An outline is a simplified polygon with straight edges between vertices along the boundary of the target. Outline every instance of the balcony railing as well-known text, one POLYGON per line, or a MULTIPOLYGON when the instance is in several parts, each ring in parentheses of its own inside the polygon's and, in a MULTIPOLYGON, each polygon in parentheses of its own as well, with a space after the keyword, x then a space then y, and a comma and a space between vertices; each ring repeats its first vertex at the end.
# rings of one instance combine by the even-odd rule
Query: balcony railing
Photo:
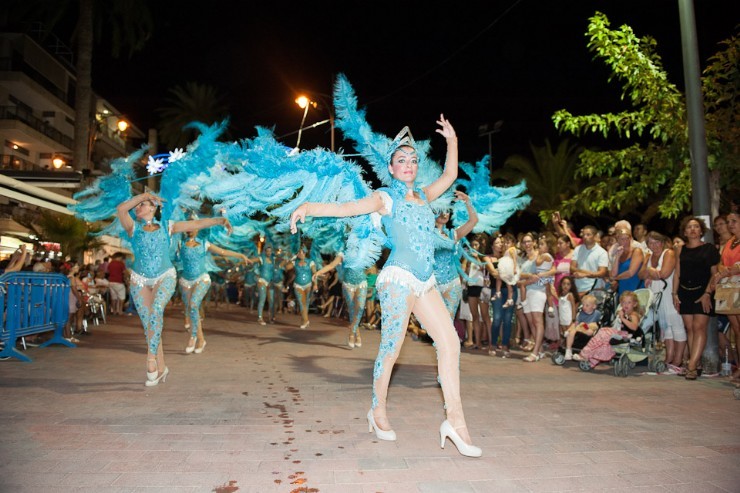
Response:
POLYGON ((0 170, 34 171, 49 171, 45 169, 34 163, 18 156, 4 154, 0 154, 0 170))
POLYGON ((14 106, 2 106, 0 109, 0 120, 17 120, 22 122, 64 146, 68 149, 73 149, 74 143, 72 138, 64 134, 43 120, 36 117, 24 110, 14 106))

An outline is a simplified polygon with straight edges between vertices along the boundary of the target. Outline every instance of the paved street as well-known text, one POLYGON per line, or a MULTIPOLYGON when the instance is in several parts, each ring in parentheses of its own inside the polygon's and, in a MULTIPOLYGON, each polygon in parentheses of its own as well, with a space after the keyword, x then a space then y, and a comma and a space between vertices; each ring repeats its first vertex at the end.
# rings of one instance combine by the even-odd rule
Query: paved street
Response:
POLYGON ((444 417, 432 345, 407 338, 390 387, 389 415, 399 441, 386 443, 369 434, 365 416, 369 407, 372 369, 380 332, 362 330, 363 346, 352 350, 345 345, 346 333, 339 321, 314 316, 308 330, 299 330, 296 316, 282 314, 276 324, 263 327, 244 308, 232 306, 210 314, 204 324, 208 344, 203 354, 183 354, 187 339, 179 308, 168 309, 164 339, 169 378, 157 387, 145 388, 145 340, 137 317, 116 317, 83 337, 78 348, 31 348, 27 352, 34 362, 2 361, 0 367, 2 435, 0 439, 0 492, 150 492, 156 489, 169 492, 383 493, 534 492, 557 491, 740 492, 740 401, 733 397, 733 386, 720 378, 702 378, 692 382, 673 376, 645 375, 646 368, 638 365, 627 378, 615 378, 607 365, 585 374, 572 364, 560 368, 548 360, 527 364, 516 351, 513 359, 495 358, 481 352, 464 351, 461 358, 463 403, 473 441, 485 451, 481 459, 462 458, 450 441, 440 450, 438 428, 444 417))

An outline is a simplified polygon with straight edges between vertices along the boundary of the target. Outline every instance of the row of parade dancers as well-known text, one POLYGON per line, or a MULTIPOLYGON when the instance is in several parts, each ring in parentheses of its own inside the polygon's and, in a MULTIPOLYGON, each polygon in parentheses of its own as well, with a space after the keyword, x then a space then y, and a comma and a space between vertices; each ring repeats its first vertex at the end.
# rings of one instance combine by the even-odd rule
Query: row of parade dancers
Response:
POLYGON ((117 218, 104 230, 119 235, 134 253, 130 288, 147 340, 146 385, 152 387, 165 382, 169 373, 161 343, 164 309, 174 292, 178 274, 171 258, 179 259, 181 285, 192 332, 185 352, 201 353, 206 346, 198 307, 208 289, 207 252, 236 258, 257 270, 258 321, 264 323, 264 304, 272 294, 277 268, 269 245, 253 259, 239 252, 250 245, 236 241, 212 240, 230 250, 205 242, 222 226, 226 228, 249 232, 248 218, 260 212, 278 220, 278 225, 317 241, 325 239, 327 228, 347 233, 344 246, 331 245, 330 252, 340 252, 331 264, 317 269, 301 247, 284 267, 295 270, 295 293, 301 312, 303 329, 308 327, 309 298, 317 276, 340 266, 349 315, 348 343, 357 345, 367 286, 364 269, 379 259, 382 248, 390 253, 375 281, 381 309, 381 342, 374 362, 371 405, 367 414, 368 428, 378 439, 394 441, 398 438, 388 417, 387 397, 392 370, 400 352, 412 313, 436 344, 438 379, 443 395, 445 418, 438 430, 442 448, 449 437, 463 456, 481 457, 481 449, 473 445, 463 411, 460 388, 460 342, 452 321, 462 296, 460 264, 466 234, 493 231, 530 202, 525 183, 509 187, 490 186, 490 171, 486 158, 473 165, 458 162, 458 141, 453 125, 441 114, 435 131, 443 137, 447 148, 443 167, 429 159, 430 141, 415 142, 407 126, 393 139, 371 131, 347 78, 340 74, 333 89, 336 124, 370 166, 383 187, 371 190, 361 167, 340 154, 321 149, 302 152, 280 144, 267 129, 258 128, 257 137, 237 142, 219 142, 228 122, 211 125, 191 123, 202 134, 186 151, 172 150, 165 166, 158 156, 150 156, 146 167, 150 174, 161 173, 158 195, 148 192, 131 197, 131 183, 137 179, 134 167, 144 156, 145 148, 111 164, 111 174, 96 179, 87 189, 75 195, 78 203, 70 207, 78 217, 91 222, 117 218), (207 201, 220 211, 219 217, 183 220, 188 211, 200 211, 207 201), (453 209, 456 229, 448 229, 449 214, 433 212, 453 209), (452 186, 464 188, 469 195, 456 191, 453 202, 452 186), (179 246, 180 256, 170 256, 174 246, 179 246), (205 236, 196 232, 215 227, 205 236), (162 223, 154 218, 159 207, 162 223), (457 176, 461 167, 468 179, 457 176))
MULTIPOLYGON (((412 312, 434 340, 438 358, 438 372, 445 403, 446 417, 439 430, 442 447, 448 437, 464 456, 479 457, 483 451, 473 445, 464 416, 460 394, 459 342, 446 301, 458 295, 441 295, 434 274, 435 236, 440 236, 430 204, 451 186, 457 177, 457 137, 451 124, 441 115, 437 131, 446 139, 447 157, 443 174, 425 188, 416 188, 415 183, 419 165, 417 152, 410 140, 403 140, 390 153, 387 167, 393 179, 390 185, 362 199, 348 203, 303 203, 292 213, 290 223, 293 234, 307 217, 344 217, 375 213, 380 215, 388 240, 390 255, 377 279, 377 285, 382 311, 382 328, 381 341, 373 372, 372 404, 367 416, 370 431, 383 440, 397 440, 387 415, 387 394, 392 370, 404 340, 409 318, 412 312)), ((193 262, 183 269, 181 285, 189 292, 188 311, 193 332, 187 347, 202 351, 205 347, 197 304, 207 290, 204 249, 219 248, 198 240, 193 233, 218 224, 230 228, 228 220, 222 217, 172 222, 160 225, 154 215, 163 200, 149 191, 118 204, 117 216, 134 252, 131 280, 131 292, 143 325, 147 341, 146 386, 155 386, 165 381, 169 373, 161 343, 164 309, 174 292, 177 274, 169 254, 172 234, 189 233, 181 255, 183 260, 192 256, 193 262)), ((300 251, 297 257, 297 290, 311 291, 308 273, 314 274, 300 251)), ((267 281, 272 270, 270 252, 266 249, 258 261, 261 267, 259 288, 267 296, 267 281)), ((354 278, 345 271, 344 280, 360 297, 363 284, 353 285, 354 278)), ((216 253, 234 256, 248 263, 253 261, 241 253, 216 249, 216 253)), ((350 324, 354 332, 355 319, 350 324)))

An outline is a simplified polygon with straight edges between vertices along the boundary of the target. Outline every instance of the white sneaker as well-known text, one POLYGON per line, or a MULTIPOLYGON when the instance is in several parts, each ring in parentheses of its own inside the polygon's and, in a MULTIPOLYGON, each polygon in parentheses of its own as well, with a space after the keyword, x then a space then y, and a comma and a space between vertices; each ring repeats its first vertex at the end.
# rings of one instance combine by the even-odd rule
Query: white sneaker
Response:
POLYGON ((564 359, 567 361, 573 360, 573 356, 571 351, 569 350, 568 349, 565 353, 565 355, 564 359))

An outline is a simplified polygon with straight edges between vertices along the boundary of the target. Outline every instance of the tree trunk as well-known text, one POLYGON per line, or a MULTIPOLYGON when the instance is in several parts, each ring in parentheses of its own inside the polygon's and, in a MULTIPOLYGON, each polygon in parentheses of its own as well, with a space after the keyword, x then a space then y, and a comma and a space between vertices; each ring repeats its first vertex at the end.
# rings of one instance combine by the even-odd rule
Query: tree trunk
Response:
POLYGON ((79 18, 77 28, 77 79, 75 97, 74 166, 76 170, 90 170, 90 140, 92 113, 91 109, 93 97, 92 86, 93 24, 93 8, 94 0, 79 0, 79 18))

